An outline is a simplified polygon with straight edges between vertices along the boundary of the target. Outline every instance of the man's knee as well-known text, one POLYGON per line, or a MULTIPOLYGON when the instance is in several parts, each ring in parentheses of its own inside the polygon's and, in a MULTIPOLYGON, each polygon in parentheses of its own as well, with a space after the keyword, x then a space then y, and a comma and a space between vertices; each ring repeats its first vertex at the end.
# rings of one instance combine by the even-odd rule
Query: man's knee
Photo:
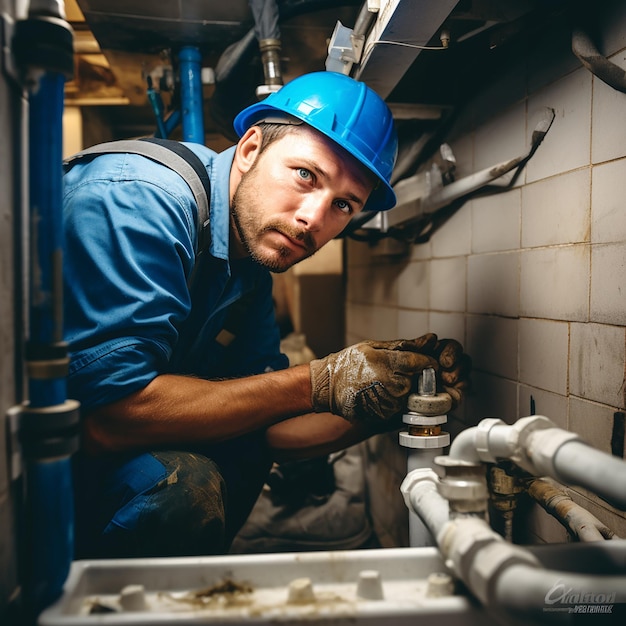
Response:
POLYGON ((165 476, 149 490, 139 496, 137 524, 132 543, 128 548, 138 556, 162 556, 217 554, 225 552, 225 509, 226 487, 218 466, 209 458, 188 452, 168 451, 151 454, 155 459, 165 467, 165 476))

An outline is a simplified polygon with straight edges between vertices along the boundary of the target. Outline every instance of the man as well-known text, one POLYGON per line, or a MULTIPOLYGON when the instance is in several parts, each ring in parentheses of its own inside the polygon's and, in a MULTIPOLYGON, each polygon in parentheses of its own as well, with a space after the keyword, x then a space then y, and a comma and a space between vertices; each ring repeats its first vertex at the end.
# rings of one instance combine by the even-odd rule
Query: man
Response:
MULTIPOLYGON (((385 210, 396 202, 389 180, 398 148, 391 114, 382 100, 362 83, 339 74, 323 72, 298 77, 273 95, 241 112, 233 122, 241 140, 221 155, 197 145, 189 145, 204 163, 211 178, 210 246, 199 254, 195 203, 187 183, 174 171, 135 154, 107 154, 78 162, 65 174, 65 230, 66 335, 71 347, 70 394, 82 403, 82 450, 75 460, 77 557, 117 557, 224 553, 251 510, 273 460, 316 456, 343 448, 394 425, 387 421, 401 413, 415 375, 427 366, 440 367, 437 358, 444 344, 431 334, 416 340, 383 343, 365 342, 306 365, 290 368, 280 350, 271 294, 271 272, 281 272, 309 256, 341 232, 353 216, 363 210, 385 210)), ((447 363, 447 382, 458 390, 465 384, 458 344, 454 359, 447 363)))

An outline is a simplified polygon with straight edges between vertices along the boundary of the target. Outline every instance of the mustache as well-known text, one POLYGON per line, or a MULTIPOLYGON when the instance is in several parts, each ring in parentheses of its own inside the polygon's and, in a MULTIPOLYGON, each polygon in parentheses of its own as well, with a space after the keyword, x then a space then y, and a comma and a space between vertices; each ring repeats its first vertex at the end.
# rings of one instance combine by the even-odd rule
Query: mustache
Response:
POLYGON ((293 239, 303 244, 307 252, 313 252, 317 250, 317 246, 314 237, 310 231, 303 229, 298 229, 288 225, 277 222, 270 222, 263 227, 263 232, 276 231, 293 239))

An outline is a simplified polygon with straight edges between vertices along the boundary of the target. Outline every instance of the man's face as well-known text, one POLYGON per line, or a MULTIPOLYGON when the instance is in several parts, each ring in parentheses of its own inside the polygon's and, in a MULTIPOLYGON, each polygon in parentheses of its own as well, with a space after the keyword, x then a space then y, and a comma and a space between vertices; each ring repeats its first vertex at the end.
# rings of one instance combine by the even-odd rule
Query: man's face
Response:
MULTIPOLYGON (((304 125, 276 140, 255 156, 252 149, 248 157, 250 165, 243 172, 233 195, 232 210, 236 236, 246 252, 262 265, 275 272, 283 272, 296 263, 310 256, 342 231, 354 215, 361 211, 373 187, 372 177, 355 159, 339 149, 322 135, 304 125)), ((247 133, 241 141, 255 141, 254 136, 247 133)))

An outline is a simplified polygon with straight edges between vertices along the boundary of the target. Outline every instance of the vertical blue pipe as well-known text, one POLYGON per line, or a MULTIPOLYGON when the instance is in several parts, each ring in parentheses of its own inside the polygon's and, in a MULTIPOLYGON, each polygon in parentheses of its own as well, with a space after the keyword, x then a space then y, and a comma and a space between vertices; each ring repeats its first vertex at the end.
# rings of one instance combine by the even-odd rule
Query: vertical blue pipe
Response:
MULTIPOLYGON (((29 343, 39 345, 59 344, 63 339, 62 291, 61 273, 62 269, 62 127, 65 77, 61 74, 49 72, 41 77, 37 89, 31 92, 29 102, 29 177, 31 243, 30 316, 29 343)), ((61 404, 66 400, 66 381, 64 377, 40 379, 30 378, 29 383, 30 406, 37 407, 61 404)))
POLYGON ((22 419, 29 438, 25 446, 26 508, 28 536, 25 591, 27 610, 35 616, 61 594, 73 557, 73 491, 71 481, 71 458, 66 445, 60 445, 67 415, 77 410, 67 399, 66 371, 62 364, 64 359, 62 300, 62 122, 65 77, 61 73, 47 72, 39 80, 38 87, 31 92, 29 102, 29 157, 31 240, 30 317, 27 357, 32 363, 49 362, 48 366, 31 368, 29 372, 29 400, 22 419))
POLYGON ((201 54, 197 47, 188 46, 181 49, 179 55, 182 120, 183 141, 193 142, 203 144, 205 140, 203 116, 203 105, 201 71, 201 54))

